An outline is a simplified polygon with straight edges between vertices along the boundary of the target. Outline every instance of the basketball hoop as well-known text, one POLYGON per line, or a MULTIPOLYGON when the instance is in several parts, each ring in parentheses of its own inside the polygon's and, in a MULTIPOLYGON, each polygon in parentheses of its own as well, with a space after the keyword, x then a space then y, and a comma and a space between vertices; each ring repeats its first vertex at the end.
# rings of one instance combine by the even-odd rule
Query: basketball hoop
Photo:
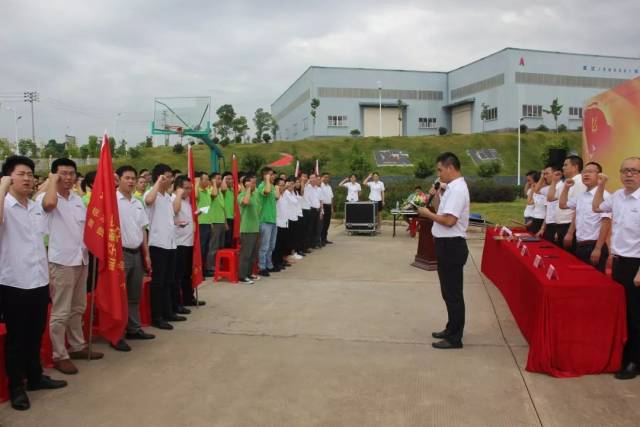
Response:
POLYGON ((179 126, 167 125, 165 126, 165 130, 169 130, 174 132, 177 134, 182 135, 183 131, 183 127, 179 126))

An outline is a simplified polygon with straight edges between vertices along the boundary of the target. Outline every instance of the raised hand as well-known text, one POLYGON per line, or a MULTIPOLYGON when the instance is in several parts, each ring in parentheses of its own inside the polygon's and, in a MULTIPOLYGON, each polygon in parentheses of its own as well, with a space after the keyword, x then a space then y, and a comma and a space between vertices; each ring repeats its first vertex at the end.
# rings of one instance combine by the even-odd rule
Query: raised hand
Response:
POLYGON ((603 173, 599 173, 598 176, 597 181, 598 179, 598 185, 604 187, 606 184, 608 180, 608 176, 603 173))
POLYGON ((12 178, 9 176, 2 176, 0 179, 0 189, 6 191, 4 192, 8 191, 9 188, 12 183, 12 178))
POLYGON ((569 188, 571 188, 575 183, 576 182, 572 179, 570 178, 566 180, 565 181, 565 186, 569 188))

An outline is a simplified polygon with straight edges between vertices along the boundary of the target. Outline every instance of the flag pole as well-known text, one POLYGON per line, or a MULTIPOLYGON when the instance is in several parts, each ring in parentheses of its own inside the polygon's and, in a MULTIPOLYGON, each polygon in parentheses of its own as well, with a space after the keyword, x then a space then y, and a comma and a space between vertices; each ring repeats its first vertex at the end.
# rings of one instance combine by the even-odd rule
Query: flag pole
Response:
POLYGON ((93 326, 94 320, 95 298, 96 283, 97 273, 97 258, 92 255, 91 260, 91 271, 92 271, 90 283, 91 283, 90 313, 89 318, 89 328, 88 349, 87 360, 91 360, 92 349, 93 343, 93 326))

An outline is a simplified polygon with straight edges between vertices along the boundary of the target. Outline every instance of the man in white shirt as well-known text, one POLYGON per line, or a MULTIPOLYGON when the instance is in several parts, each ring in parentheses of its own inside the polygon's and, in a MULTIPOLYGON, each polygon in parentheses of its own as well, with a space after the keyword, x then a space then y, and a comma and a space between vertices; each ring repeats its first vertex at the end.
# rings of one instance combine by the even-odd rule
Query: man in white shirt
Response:
POLYGON ((180 314, 189 314, 192 312, 184 306, 184 302, 188 302, 194 299, 192 281, 194 233, 195 231, 190 197, 192 193, 192 182, 187 176, 181 175, 176 178, 175 183, 175 190, 172 196, 172 202, 175 215, 175 232, 177 249, 176 256, 176 271, 174 285, 172 289, 172 307, 174 312, 180 314))
POLYGON ((103 357, 103 353, 95 352, 89 354, 84 337, 82 322, 86 307, 87 293, 88 253, 83 240, 86 215, 86 209, 80 197, 72 190, 75 184, 77 171, 75 161, 61 157, 52 163, 46 193, 41 193, 36 199, 42 206, 47 215, 49 234, 49 247, 48 254, 51 282, 51 296, 52 304, 50 320, 50 333, 53 352, 53 367, 64 374, 75 374, 79 371, 70 359, 99 359, 103 357), (70 347, 67 351, 67 341, 70 347))
POLYGON ((321 219, 322 221, 321 212, 322 207, 321 200, 321 194, 317 175, 313 173, 309 175, 309 182, 304 189, 304 196, 308 202, 310 207, 309 228, 309 240, 311 248, 318 249, 321 247, 320 232, 321 234, 321 219))
POLYGON ((359 194, 361 191, 361 186, 357 181, 357 177, 355 174, 351 174, 349 178, 344 178, 338 185, 347 188, 347 192, 346 201, 349 202, 359 202, 359 194))
POLYGON ((324 246, 328 244, 332 244, 334 243, 328 240, 328 230, 330 226, 333 208, 333 200, 334 196, 332 188, 330 184, 330 174, 324 173, 322 176, 320 189, 321 189, 323 208, 323 214, 321 236, 321 245, 324 246))
POLYGON ((608 179, 606 175, 600 174, 598 178, 598 186, 593 201, 593 212, 612 212, 612 218, 611 251, 613 255, 612 278, 623 286, 625 290, 627 310, 627 341, 625 345, 621 370, 616 374, 616 378, 624 380, 635 378, 640 368, 640 157, 631 157, 623 161, 620 170, 620 177, 623 187, 612 194, 609 199, 605 199, 605 186, 608 179))
POLYGON ((374 172, 369 174, 363 182, 363 184, 368 186, 370 190, 369 196, 369 200, 375 203, 376 205, 377 228, 380 228, 381 224, 381 213, 385 203, 385 188, 384 184, 380 179, 378 172, 374 172))
POLYGON ((545 167, 543 174, 545 182, 549 184, 539 189, 538 192, 545 197, 545 201, 546 209, 544 222, 540 230, 537 235, 554 244, 558 244, 556 229, 556 215, 558 200, 554 197, 553 201, 548 201, 548 196, 550 189, 555 187, 562 177, 562 173, 558 166, 549 164, 545 167))
POLYGON ((152 326, 160 329, 169 330, 174 328, 168 321, 185 321, 185 317, 178 315, 172 311, 171 291, 175 278, 176 256, 176 243, 175 234, 174 211, 169 190, 173 181, 173 172, 167 164, 156 164, 152 171, 153 187, 144 194, 144 201, 149 221, 148 231, 149 235, 148 239, 152 270, 152 277, 150 286, 152 317, 152 326))
MULTIPOLYGON (((574 216, 573 210, 560 208, 557 202, 564 186, 564 182, 557 178, 557 174, 552 180, 552 184, 547 195, 548 201, 556 203, 555 208, 556 233, 557 237, 556 243, 563 248, 565 237, 569 234, 569 237, 572 243, 569 247, 570 251, 574 252, 573 243, 574 240, 573 235, 568 233, 574 216)), ((578 156, 572 155, 565 158, 562 170, 564 179, 570 179, 574 182, 569 191, 568 198, 577 197, 582 193, 586 191, 586 187, 582 182, 582 178, 581 174, 583 167, 583 160, 578 156)))
POLYGON ((426 208, 418 208, 419 215, 433 220, 432 233, 434 237, 436 253, 438 264, 437 269, 441 287, 441 292, 447 308, 448 320, 446 327, 443 331, 431 333, 433 337, 442 340, 431 344, 436 349, 450 349, 463 348, 462 339, 465 320, 465 307, 463 291, 463 269, 468 256, 468 248, 466 242, 466 231, 468 227, 469 219, 470 200, 468 188, 460 169, 460 162, 456 155, 450 152, 446 152, 437 157, 437 166, 438 176, 441 182, 446 184, 446 189, 439 202, 437 214, 426 208))
POLYGON ((311 207, 305 195, 308 181, 308 175, 302 172, 298 181, 299 187, 299 198, 303 214, 301 229, 301 243, 300 247, 301 251, 300 253, 304 255, 310 253, 311 241, 311 207))
POLYGON ((49 276, 44 238, 47 233, 47 222, 41 204, 29 200, 34 188, 34 162, 27 157, 14 155, 6 158, 2 167, 0 182, 0 308, 6 328, 4 351, 5 365, 8 381, 11 406, 17 410, 26 410, 30 408, 30 403, 24 388, 24 380, 27 379, 27 390, 62 388, 67 385, 66 381, 54 380, 43 374, 40 358, 40 348, 43 334, 46 326, 49 297, 49 276))
MULTIPOLYGON (((145 229, 149 222, 142 203, 134 196, 134 192, 137 180, 136 171, 132 166, 127 165, 119 167, 116 172, 119 178, 118 190, 116 194, 119 214, 125 274, 128 302, 128 320, 125 337, 130 340, 146 340, 155 338, 155 336, 144 332, 141 326, 139 312, 139 305, 144 275, 143 254, 144 252, 147 264, 151 265, 148 249, 147 235, 145 229)), ((131 351, 130 347, 123 338, 111 347, 119 351, 131 351)))
MULTIPOLYGON (((572 237, 575 233, 576 256, 586 263, 594 265, 599 271, 604 272, 609 253, 606 243, 611 229, 611 213, 595 213, 592 208, 593 200, 596 190, 598 174, 602 172, 602 166, 595 162, 589 162, 582 171, 582 181, 586 187, 586 191, 576 196, 569 197, 570 190, 576 183, 570 178, 566 180, 559 198, 559 209, 570 209, 576 212, 564 241, 565 247, 571 247, 572 243, 572 237)), ((604 198, 608 199, 611 195, 605 191, 604 198)))

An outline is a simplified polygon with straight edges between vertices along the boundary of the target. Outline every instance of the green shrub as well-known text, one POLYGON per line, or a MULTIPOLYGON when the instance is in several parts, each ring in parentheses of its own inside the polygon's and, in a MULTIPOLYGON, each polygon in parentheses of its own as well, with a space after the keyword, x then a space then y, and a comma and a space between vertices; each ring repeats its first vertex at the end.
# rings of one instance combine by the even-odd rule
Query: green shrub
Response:
POLYGON ((179 143, 178 143, 174 145, 172 149, 173 153, 178 154, 183 154, 185 151, 185 149, 183 145, 179 143))
POLYGON ((549 128, 543 124, 542 124, 535 130, 542 132, 548 132, 549 130, 549 128))
POLYGON ((481 202, 485 203, 492 202, 511 202, 515 200, 517 196, 517 192, 515 187, 510 185, 499 185, 488 179, 483 179, 469 184, 470 198, 472 202, 481 202))
POLYGON ((439 127, 438 131, 439 133, 439 135, 446 135, 448 130, 447 129, 446 127, 439 127))
POLYGON ((485 162, 481 163, 478 167, 478 172, 477 172, 480 177, 486 178, 490 178, 500 173, 501 169, 501 163, 498 161, 491 161, 489 162, 485 162))
POLYGON ((435 173, 435 169, 432 162, 424 159, 419 161, 415 167, 414 175, 416 178, 423 179, 433 175, 435 173))
POLYGON ((241 159, 241 167, 242 171, 254 173, 258 173, 262 167, 262 166, 266 164, 266 159, 262 155, 250 153, 245 156, 241 159))
POLYGON ((566 132, 567 130, 567 126, 564 124, 560 124, 558 127, 558 132, 566 132))
POLYGON ((521 124, 520 127, 520 132, 523 134, 527 133, 528 129, 527 125, 525 124, 521 124))

